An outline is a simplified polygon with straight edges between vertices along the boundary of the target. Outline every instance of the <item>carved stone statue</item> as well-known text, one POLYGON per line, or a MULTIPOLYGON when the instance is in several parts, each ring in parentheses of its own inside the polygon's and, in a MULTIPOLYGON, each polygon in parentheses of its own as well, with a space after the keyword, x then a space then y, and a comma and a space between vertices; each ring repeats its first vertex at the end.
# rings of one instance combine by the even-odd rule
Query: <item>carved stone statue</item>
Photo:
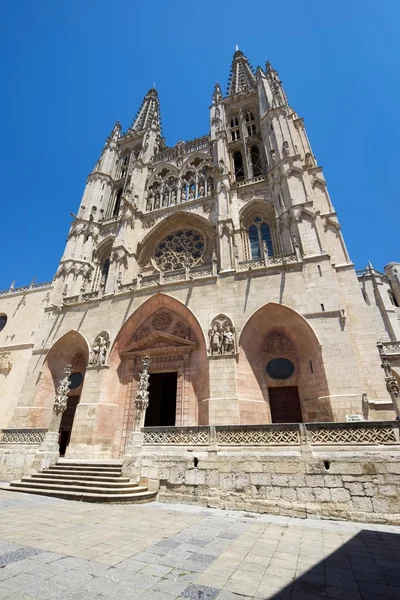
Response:
POLYGON ((205 194, 205 188, 203 184, 201 184, 199 188, 199 197, 203 197, 205 194))
POLYGON ((139 379, 139 383, 137 392, 135 398, 135 409, 136 407, 135 418, 136 422, 139 427, 144 427, 145 414, 149 404, 149 380, 150 376, 148 370, 151 360, 149 356, 145 356, 142 360, 142 368, 139 379))
POLYGON ((67 407, 68 393, 70 389, 71 384, 70 377, 72 370, 72 365, 67 365, 64 370, 64 377, 60 380, 59 385, 56 392, 55 401, 53 407, 53 412, 57 414, 63 413, 67 407))
POLYGON ((186 201, 186 189, 184 186, 181 190, 181 197, 180 201, 181 203, 186 201))
POLYGON ((168 206, 168 192, 165 192, 163 196, 163 201, 162 205, 163 207, 168 206))
POLYGON ((226 171, 226 166, 223 159, 221 158, 219 161, 219 166, 220 174, 222 175, 226 174, 227 170, 226 171))
POLYGON ((153 210, 152 209, 152 199, 150 196, 147 200, 146 206, 146 210, 149 211, 153 210))
POLYGON ((176 194, 175 190, 172 190, 171 197, 171 204, 174 205, 176 204, 176 194))
POLYGON ((160 207, 160 195, 157 193, 155 196, 154 209, 159 209, 160 207))
POLYGON ((189 192, 189 200, 195 199, 194 198, 194 192, 192 187, 189 192))
POLYGON ((235 338, 234 329, 231 320, 224 315, 219 315, 213 319, 208 335, 209 335, 209 352, 211 355, 218 354, 235 354, 235 338))
POLYGON ((209 350, 211 355, 216 354, 221 354, 222 340, 220 329, 220 325, 216 322, 209 331, 209 337, 210 343, 209 350))
POLYGON ((290 154, 289 144, 288 141, 285 141, 283 142, 282 153, 284 157, 288 157, 290 154))
POLYGON ((276 162, 276 153, 274 149, 271 149, 270 152, 271 161, 274 165, 276 162))
POLYGON ((105 364, 108 347, 110 342, 109 339, 109 334, 103 330, 96 338, 93 344, 89 361, 89 365, 96 367, 102 366, 105 364))
POLYGON ((234 354, 235 350, 235 342, 234 335, 232 331, 232 327, 226 322, 223 333, 223 352, 227 354, 230 353, 234 354))
POLYGON ((306 169, 310 169, 314 168, 315 164, 315 162, 312 154, 310 153, 306 153, 305 158, 305 165, 306 169))

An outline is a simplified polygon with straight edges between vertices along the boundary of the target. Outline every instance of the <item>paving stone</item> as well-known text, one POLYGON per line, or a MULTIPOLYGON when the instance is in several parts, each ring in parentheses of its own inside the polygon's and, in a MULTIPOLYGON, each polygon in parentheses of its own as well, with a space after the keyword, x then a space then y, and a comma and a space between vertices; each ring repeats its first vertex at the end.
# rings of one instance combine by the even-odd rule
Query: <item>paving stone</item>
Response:
POLYGON ((187 598, 191 600, 214 600, 217 596, 220 590, 213 588, 192 584, 187 587, 181 594, 181 598, 187 598))
POLYGON ((193 561, 208 564, 210 564, 218 557, 214 555, 210 555, 199 553, 193 553, 189 560, 193 561))
POLYGON ((27 547, 22 547, 22 548, 8 552, 0 556, 0 567, 2 567, 12 563, 20 561, 32 556, 42 553, 43 551, 37 548, 27 547))
POLYGON ((179 547, 181 542, 174 540, 173 540, 166 539, 162 540, 153 546, 158 547, 175 548, 179 547))

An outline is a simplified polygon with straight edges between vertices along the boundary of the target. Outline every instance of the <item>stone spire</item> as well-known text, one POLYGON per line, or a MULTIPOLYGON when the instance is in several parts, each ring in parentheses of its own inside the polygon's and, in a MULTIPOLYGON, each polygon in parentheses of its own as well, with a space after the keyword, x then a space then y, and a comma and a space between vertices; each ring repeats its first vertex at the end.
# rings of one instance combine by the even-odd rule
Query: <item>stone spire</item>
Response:
POLYGON ((218 104, 222 99, 223 98, 221 88, 218 82, 215 85, 213 94, 212 99, 213 104, 218 104))
POLYGON ((110 134, 107 138, 105 143, 101 154, 99 159, 96 164, 92 172, 102 171, 101 172, 109 173, 113 166, 113 160, 115 157, 118 141, 120 137, 121 133, 121 125, 119 121, 117 121, 114 126, 110 134))
POLYGON ((248 60, 243 53, 238 48, 234 54, 229 78, 228 89, 228 95, 231 96, 237 93, 251 90, 255 87, 256 83, 253 70, 248 60))
POLYGON ((144 99, 133 123, 130 128, 130 131, 140 132, 150 128, 161 130, 160 109, 159 101, 157 92, 155 88, 151 88, 146 95, 144 99))

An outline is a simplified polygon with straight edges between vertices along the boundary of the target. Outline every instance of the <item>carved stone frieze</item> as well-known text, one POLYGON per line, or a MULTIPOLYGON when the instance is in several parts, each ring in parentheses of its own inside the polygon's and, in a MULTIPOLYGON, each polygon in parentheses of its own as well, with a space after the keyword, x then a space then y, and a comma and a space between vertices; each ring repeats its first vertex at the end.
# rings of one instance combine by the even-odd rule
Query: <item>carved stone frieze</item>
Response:
POLYGON ((64 370, 64 377, 60 381, 56 393, 56 395, 53 407, 53 412, 57 414, 63 413, 67 407, 68 394, 70 389, 71 384, 70 377, 72 370, 72 365, 67 365, 64 370))
POLYGON ((291 341, 280 331, 274 331, 267 336, 262 347, 262 354, 279 354, 294 353, 295 349, 291 341))

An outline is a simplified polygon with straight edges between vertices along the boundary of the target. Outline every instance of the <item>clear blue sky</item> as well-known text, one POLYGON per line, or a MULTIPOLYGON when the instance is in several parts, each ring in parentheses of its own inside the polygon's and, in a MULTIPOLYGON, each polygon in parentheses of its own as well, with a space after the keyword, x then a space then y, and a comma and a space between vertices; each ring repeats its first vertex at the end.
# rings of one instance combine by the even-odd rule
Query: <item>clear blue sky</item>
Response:
POLYGON ((2 91, 0 98, 1 131, 0 192, 2 207, 0 289, 6 289, 15 278, 17 285, 26 285, 35 275, 40 282, 52 278, 62 254, 71 219, 69 213, 78 209, 86 180, 116 119, 127 129, 148 89, 155 83, 160 96, 163 127, 168 145, 208 133, 210 100, 216 79, 225 90, 232 56, 237 43, 255 67, 269 59, 278 70, 292 106, 304 118, 315 156, 324 169, 332 199, 340 220, 351 258, 362 269, 368 259, 380 270, 389 261, 400 260, 399 236, 400 40, 400 1, 396 0, 271 1, 154 0, 148 3, 135 0, 5 0, 1 2, 0 44, 2 91))

